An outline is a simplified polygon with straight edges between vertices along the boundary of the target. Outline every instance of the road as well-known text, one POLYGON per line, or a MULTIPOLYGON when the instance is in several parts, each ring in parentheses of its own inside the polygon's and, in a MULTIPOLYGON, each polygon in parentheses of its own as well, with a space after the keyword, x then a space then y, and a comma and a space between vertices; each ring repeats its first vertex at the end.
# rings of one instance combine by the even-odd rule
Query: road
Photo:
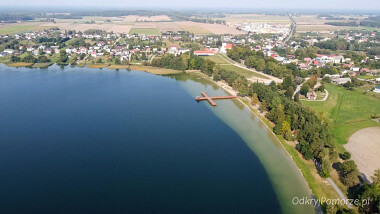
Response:
POLYGON ((289 18, 291 22, 291 29, 288 36, 286 38, 283 43, 284 46, 290 39, 294 34, 295 33, 297 24, 296 23, 291 14, 288 14, 289 18))
POLYGON ((347 202, 347 204, 346 204, 349 209, 352 209, 353 208, 352 204, 348 203, 348 199, 343 193, 337 186, 331 178, 327 178, 328 181, 336 191, 341 198, 347 202))

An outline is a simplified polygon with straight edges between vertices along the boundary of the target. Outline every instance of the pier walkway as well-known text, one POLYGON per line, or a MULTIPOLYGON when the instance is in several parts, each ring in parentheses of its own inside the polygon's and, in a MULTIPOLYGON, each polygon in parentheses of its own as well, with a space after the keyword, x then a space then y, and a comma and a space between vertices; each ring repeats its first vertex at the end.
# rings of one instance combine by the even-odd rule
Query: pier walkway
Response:
POLYGON ((213 100, 224 99, 230 99, 237 98, 237 96, 215 96, 211 97, 205 92, 201 92, 201 93, 203 97, 198 97, 198 96, 194 99, 199 102, 200 101, 206 100, 213 106, 217 106, 216 102, 213 100))

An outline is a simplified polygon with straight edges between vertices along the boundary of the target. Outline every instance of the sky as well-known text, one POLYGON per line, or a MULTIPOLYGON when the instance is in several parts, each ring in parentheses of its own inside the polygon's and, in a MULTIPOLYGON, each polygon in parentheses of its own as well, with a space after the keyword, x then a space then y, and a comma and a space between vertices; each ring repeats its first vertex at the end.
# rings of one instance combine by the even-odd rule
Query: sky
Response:
POLYGON ((98 7, 105 8, 126 9, 131 8, 135 9, 142 8, 168 8, 175 9, 198 8, 221 8, 228 9, 239 8, 246 9, 250 8, 267 9, 335 9, 374 10, 380 10, 380 0, 190 0, 192 1, 186 0, 0 0, 0 7, 6 6, 7 7, 19 6, 24 7, 37 7, 41 6, 45 8, 48 7, 73 7, 77 8, 84 7, 98 7))

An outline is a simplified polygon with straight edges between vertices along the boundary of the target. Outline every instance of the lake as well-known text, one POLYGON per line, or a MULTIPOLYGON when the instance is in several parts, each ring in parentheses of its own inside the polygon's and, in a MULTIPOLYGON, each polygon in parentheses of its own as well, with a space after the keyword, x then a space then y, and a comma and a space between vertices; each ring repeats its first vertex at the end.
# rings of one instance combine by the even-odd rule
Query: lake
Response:
POLYGON ((212 107, 206 102, 198 103, 193 99, 205 90, 210 96, 227 94, 222 90, 206 81, 189 75, 160 76, 138 71, 77 68, 52 66, 47 69, 12 68, 0 64, 0 213, 312 213, 312 206, 292 205, 292 197, 310 197, 311 193, 303 177, 289 155, 260 121, 248 109, 238 102, 230 100, 217 101, 218 107, 212 107))

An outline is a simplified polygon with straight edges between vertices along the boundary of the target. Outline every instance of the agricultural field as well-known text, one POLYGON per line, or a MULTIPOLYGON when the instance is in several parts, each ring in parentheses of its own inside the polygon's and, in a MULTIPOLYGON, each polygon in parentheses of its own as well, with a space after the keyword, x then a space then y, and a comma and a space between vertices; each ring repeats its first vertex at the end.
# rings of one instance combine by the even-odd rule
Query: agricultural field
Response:
MULTIPOLYGON (((313 32, 328 33, 332 31, 339 30, 350 29, 354 30, 365 29, 369 29, 365 27, 342 26, 335 26, 326 24, 326 22, 347 22, 347 20, 327 20, 324 18, 318 18, 317 15, 301 15, 299 16, 295 16, 293 17, 297 24, 296 32, 299 33, 313 32)), ((346 16, 342 18, 344 18, 348 19, 349 18, 355 18, 361 20, 367 17, 365 16, 346 16)))
POLYGON ((129 34, 139 34, 154 35, 159 35, 159 30, 158 32, 157 28, 132 28, 129 32, 129 34))
POLYGON ((277 15, 273 15, 255 14, 227 14, 225 18, 223 18, 227 23, 233 25, 239 23, 270 23, 274 24, 278 23, 285 24, 289 24, 291 23, 289 18, 285 15, 281 16, 277 15))
POLYGON ((332 131, 335 135, 337 142, 338 149, 340 152, 344 151, 343 144, 346 144, 351 135, 359 130, 370 127, 380 127, 380 123, 376 122, 369 117, 373 114, 380 112, 380 99, 357 91, 349 91, 342 87, 331 84, 327 84, 326 88, 329 92, 329 96, 325 102, 303 102, 304 105, 310 106, 318 113, 323 112, 323 114, 333 122, 333 126, 332 131))
POLYGON ((195 34, 229 34, 238 35, 245 34, 245 32, 241 31, 238 30, 233 27, 221 24, 212 24, 200 23, 188 21, 183 21, 185 22, 175 22, 186 31, 188 31, 195 34))
POLYGON ((128 15, 123 17, 123 21, 128 22, 156 22, 171 21, 171 19, 166 15, 148 16, 129 15, 128 15))
POLYGON ((13 34, 15 34, 30 31, 37 31, 51 28, 43 25, 45 23, 30 22, 26 22, 24 23, 20 23, 4 24, 0 24, 0 35, 13 34))

